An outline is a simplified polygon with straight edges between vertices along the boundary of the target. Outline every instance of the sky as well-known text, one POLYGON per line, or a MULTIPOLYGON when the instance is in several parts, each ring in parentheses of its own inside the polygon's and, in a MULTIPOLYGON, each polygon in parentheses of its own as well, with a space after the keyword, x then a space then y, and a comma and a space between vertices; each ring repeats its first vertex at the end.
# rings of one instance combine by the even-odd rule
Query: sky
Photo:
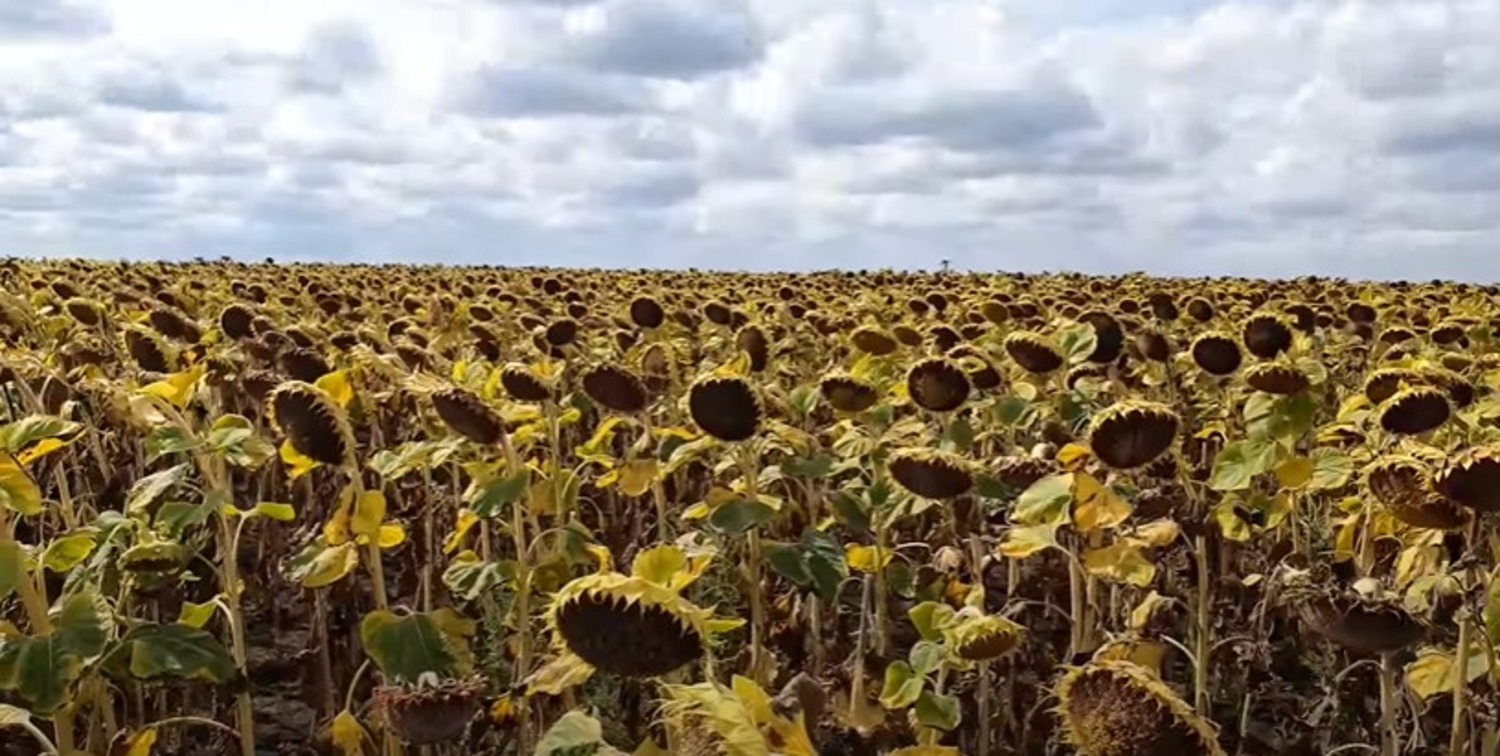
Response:
POLYGON ((235 257, 254 259, 769 270, 864 269, 1053 270, 1117 273, 1500 280, 1500 0, 330 0, 0 0, 0 254, 136 258, 235 257))

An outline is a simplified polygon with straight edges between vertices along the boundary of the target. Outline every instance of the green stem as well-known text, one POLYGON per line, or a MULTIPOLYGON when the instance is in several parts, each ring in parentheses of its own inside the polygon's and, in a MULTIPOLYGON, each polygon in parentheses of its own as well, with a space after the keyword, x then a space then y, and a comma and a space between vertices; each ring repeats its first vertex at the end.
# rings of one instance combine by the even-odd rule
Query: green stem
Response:
POLYGON ((1461 612, 1458 622, 1457 659, 1452 692, 1452 712, 1449 751, 1450 756, 1463 756, 1466 752, 1466 733, 1465 702, 1468 678, 1467 671, 1467 663, 1469 656, 1470 634, 1470 623, 1466 612, 1461 612))
MULTIPOLYGON (((763 689, 770 685, 770 659, 765 643, 766 623, 764 590, 762 585, 763 571, 763 554, 759 528, 752 528, 748 534, 748 553, 746 569, 750 595, 752 640, 751 657, 751 676, 763 689)), ((747 445, 740 450, 740 467, 745 483, 745 497, 751 501, 757 501, 758 461, 751 446, 747 445)))

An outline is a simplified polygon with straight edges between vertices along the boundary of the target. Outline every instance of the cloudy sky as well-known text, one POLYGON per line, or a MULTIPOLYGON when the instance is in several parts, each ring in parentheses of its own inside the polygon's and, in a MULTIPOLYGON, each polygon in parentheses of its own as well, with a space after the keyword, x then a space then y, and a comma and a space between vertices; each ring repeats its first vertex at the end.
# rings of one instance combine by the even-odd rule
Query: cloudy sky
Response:
POLYGON ((791 269, 896 267, 1022 270, 1151 271, 1155 273, 1500 278, 1500 0, 366 0, 0 0, 0 253, 143 257, 221 256, 520 264, 791 269))

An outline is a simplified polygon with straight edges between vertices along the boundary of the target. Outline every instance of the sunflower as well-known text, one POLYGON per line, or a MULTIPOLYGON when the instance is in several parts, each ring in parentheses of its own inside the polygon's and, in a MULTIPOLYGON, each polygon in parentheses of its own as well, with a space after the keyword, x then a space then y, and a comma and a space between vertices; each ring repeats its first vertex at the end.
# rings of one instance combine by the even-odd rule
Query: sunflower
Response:
POLYGON ((284 350, 277 358, 277 362, 281 370, 292 379, 310 383, 316 382, 321 377, 332 372, 332 368, 322 355, 311 349, 300 347, 284 350))
POLYGON ((510 363, 501 368, 500 383, 505 390, 515 401, 529 403, 539 403, 553 400, 553 388, 526 365, 518 363, 510 363))
POLYGON ((710 613, 695 606, 669 588, 642 578, 611 573, 601 573, 572 580, 556 593, 548 613, 549 623, 563 647, 599 670, 626 677, 643 678, 664 675, 701 657, 705 649, 706 621, 710 613))
POLYGON ((377 687, 374 692, 375 706, 382 719, 396 737, 408 745, 430 745, 444 743, 460 738, 481 708, 484 683, 478 680, 447 680, 434 684, 398 685, 377 687))
POLYGON ((906 384, 909 397, 920 408, 934 412, 950 412, 962 406, 969 397, 971 386, 968 376, 959 366, 944 358, 930 358, 917 363, 908 370, 906 384))
POLYGON ((75 297, 65 301, 63 307, 74 320, 87 327, 94 327, 100 325, 105 319, 104 308, 96 301, 80 297, 75 297))
POLYGON ((1258 313, 1247 320, 1242 331, 1242 339, 1247 350, 1257 357, 1270 360, 1290 348, 1293 338, 1292 329, 1282 317, 1268 313, 1258 313))
POLYGON ((1316 632, 1356 652, 1373 654, 1393 652, 1408 648, 1420 641, 1425 634, 1425 627, 1411 612, 1394 600, 1351 592, 1330 595, 1315 588, 1311 595, 1300 597, 1297 606, 1302 617, 1316 632))
POLYGON ((739 330, 736 336, 736 344, 739 350, 749 356, 751 372, 760 372, 764 370, 768 362, 770 345, 764 331, 757 326, 749 325, 739 330))
POLYGON ((1113 362, 1118 358, 1124 347, 1124 332, 1119 321, 1114 317, 1101 311, 1090 311, 1079 316, 1079 321, 1087 324, 1093 329, 1096 339, 1095 349, 1087 356, 1086 361, 1098 364, 1107 364, 1113 362))
POLYGON ((1176 413, 1164 405, 1139 401, 1121 401, 1096 415, 1091 422, 1088 438, 1090 447, 1095 457, 1113 469, 1128 470, 1148 465, 1166 453, 1175 441, 1180 422, 1176 413))
POLYGON ((710 376, 696 381, 689 391, 689 410, 694 423, 707 434, 721 441, 730 442, 747 441, 759 431, 763 415, 760 396, 751 384, 743 378, 710 376))
POLYGON ((1215 333, 1206 333, 1195 338, 1190 347, 1190 353, 1195 364, 1201 369, 1214 376, 1227 376, 1238 370, 1242 363, 1243 357, 1238 344, 1227 336, 1215 333))
POLYGON ((1446 422, 1451 414, 1451 406, 1444 391, 1427 386, 1417 386, 1400 390, 1380 406, 1378 413, 1378 421, 1383 429, 1391 433, 1414 435, 1431 431, 1446 422))
POLYGON ((967 462, 958 456, 942 451, 927 449, 905 449, 893 453, 888 463, 888 470, 900 486, 915 495, 931 499, 952 499, 967 493, 973 486, 974 481, 967 462))
POLYGON ((327 465, 340 465, 352 459, 354 451, 354 438, 346 413, 321 389, 311 384, 295 380, 282 383, 270 396, 271 420, 296 451, 306 457, 327 465))
POLYGON ((1366 470, 1365 479, 1367 489, 1396 518, 1415 527, 1439 529, 1451 529, 1459 527, 1465 522, 1463 512, 1455 502, 1434 493, 1430 467, 1420 460, 1409 456, 1388 456, 1377 461, 1366 470))
POLYGON ((960 659, 973 662, 986 662, 1002 657, 1020 646, 1024 636, 1025 627, 1003 617, 983 614, 966 607, 956 615, 957 621, 945 629, 944 633, 947 644, 960 659))
POLYGON ((1022 455, 1012 455, 998 458, 991 466, 994 478, 1013 491, 1024 491, 1037 481, 1061 471, 1061 466, 1051 458, 1022 455))
POLYGON ((840 412, 857 413, 868 409, 878 401, 879 394, 876 388, 867 382, 845 374, 836 374, 823 377, 819 383, 819 390, 824 400, 840 412))
POLYGON ((1008 335, 1003 342, 1003 346, 1009 358, 1026 371, 1033 374, 1041 375, 1053 372, 1063 365, 1065 360, 1061 352, 1044 337, 1034 332, 1020 331, 1008 335))
POLYGON ((862 352, 875 356, 883 356, 891 354, 898 348, 899 344, 895 337, 874 326, 862 326, 854 331, 850 336, 851 343, 862 352))
POLYGON ((1394 395, 1400 390, 1403 384, 1412 385, 1420 383, 1422 379, 1417 371, 1404 368, 1380 368, 1370 373, 1363 386, 1363 393, 1372 404, 1381 404, 1394 395))
POLYGON ((1158 331, 1142 331, 1136 335, 1135 340, 1136 349, 1144 359, 1154 362, 1165 363, 1170 359, 1173 351, 1171 343, 1167 337, 1158 331))
POLYGON ((649 396, 645 385, 639 377, 625 368, 611 364, 604 364, 589 370, 582 375, 581 382, 585 392, 595 403, 609 410, 623 414, 633 414, 644 410, 649 402, 649 396))
POLYGON ((1096 660, 1084 666, 1069 669, 1057 683, 1058 713, 1062 722, 1065 740, 1080 752, 1092 756, 1138 756, 1171 754, 1175 756, 1224 756, 1212 725, 1197 714, 1146 668, 1128 661, 1096 660))
POLYGON ((1307 389, 1310 383, 1308 376, 1300 369, 1294 365, 1277 362, 1255 364, 1245 371, 1244 378, 1248 385, 1258 391, 1276 395, 1290 395, 1299 393, 1307 389))
POLYGON ((433 393, 432 398, 435 409, 445 425, 458 434, 479 444, 492 445, 499 443, 504 433, 503 420, 477 396, 461 388, 453 387, 433 393))
POLYGON ((1445 466, 1434 478, 1434 485, 1437 491, 1450 500, 1469 509, 1483 513, 1500 511, 1500 449, 1493 447, 1477 447, 1463 452, 1445 466))

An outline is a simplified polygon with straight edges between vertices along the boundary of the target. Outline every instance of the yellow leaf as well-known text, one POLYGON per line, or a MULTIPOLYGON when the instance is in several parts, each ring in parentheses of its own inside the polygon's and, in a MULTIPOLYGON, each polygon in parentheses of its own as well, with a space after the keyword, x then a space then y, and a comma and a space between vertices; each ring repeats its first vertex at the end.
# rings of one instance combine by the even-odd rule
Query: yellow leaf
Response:
POLYGON ((368 735, 351 711, 345 709, 335 717, 330 727, 330 739, 334 746, 340 750, 342 756, 360 756, 363 752, 365 743, 368 735))
POLYGON ((212 601, 206 602, 201 604, 189 601, 184 601, 179 614, 178 624, 200 629, 211 619, 218 605, 212 601))
POLYGON ((1136 528, 1133 532, 1131 537, 1141 542, 1142 545, 1158 548, 1167 546, 1178 539, 1181 533, 1180 527, 1175 521, 1164 518, 1147 523, 1136 528))
POLYGON ((584 548, 589 554, 595 558, 597 566, 599 572, 603 573, 611 570, 613 556, 608 547, 598 544, 590 544, 584 548))
POLYGON ((876 551, 875 546, 866 546, 850 544, 845 547, 846 562, 849 568, 863 573, 873 573, 886 567, 890 562, 894 552, 890 549, 884 549, 880 555, 879 564, 877 568, 876 551))
POLYGON ((585 682, 593 675, 595 668, 571 652, 565 652, 533 673, 526 681, 528 694, 542 693, 549 695, 558 695, 585 682))
POLYGON ((1234 500, 1226 499, 1214 508, 1212 515, 1222 534, 1226 539, 1237 542, 1244 542, 1249 540, 1252 534, 1251 526, 1241 518, 1235 511, 1234 500))
POLYGON ((641 496, 651 489, 652 484, 655 480, 658 472, 658 462, 654 459, 641 459, 632 461, 619 470, 619 489, 624 495, 632 497, 641 496))
POLYGON ((396 547, 406 540, 406 533, 403 526, 398 523, 384 524, 379 527, 377 538, 377 544, 380 549, 388 549, 396 547))
POLYGON ((1165 644, 1136 638, 1128 638, 1110 642, 1098 650, 1093 657, 1097 660, 1110 660, 1129 661, 1159 673, 1165 658, 1166 648, 1165 644))
POLYGON ((342 407, 347 407, 354 397, 353 385, 347 370, 336 370, 322 376, 316 380, 315 385, 324 391, 337 403, 342 407))
POLYGON ((1111 490, 1088 473, 1075 473, 1074 478, 1074 496, 1076 504, 1074 515, 1074 523, 1080 532, 1089 533, 1114 527, 1130 516, 1130 506, 1111 490))
POLYGON ((191 399, 199 379, 205 374, 204 365, 196 365, 190 369, 169 375, 158 381, 141 388, 141 393, 163 399, 179 409, 184 408, 191 399))
POLYGON ((1279 483, 1282 488, 1294 490, 1302 488, 1311 480, 1315 470, 1314 463, 1306 457, 1295 457, 1280 464, 1275 470, 1275 474, 1279 483))
POLYGON ((632 563, 631 574, 660 585, 669 585, 674 574, 688 565, 687 554, 679 547, 668 545, 659 545, 638 554, 632 563))
POLYGON ((1405 676, 1407 685, 1423 700, 1437 695, 1450 693, 1453 689, 1454 675, 1454 661, 1452 657, 1440 651, 1431 650, 1419 655, 1418 659, 1408 665, 1405 676))
POLYGON ((158 738, 158 734, 155 728, 149 727, 130 736, 126 743, 125 756, 149 756, 158 738))
POLYGON ((289 478, 294 481, 316 468, 320 463, 303 455, 294 448, 289 441, 284 441, 279 448, 279 456, 283 463, 287 465, 289 478))
POLYGON ((22 467, 4 452, 0 452, 0 506, 4 506, 22 515, 29 516, 39 514, 44 510, 40 490, 37 485, 22 467))
POLYGON ((711 507, 705 502, 700 502, 689 507, 680 515, 681 519, 690 520, 704 519, 710 515, 712 511, 711 507))
POLYGON ((345 577, 357 566, 359 553, 354 543, 346 542, 326 549, 314 557, 311 567, 302 581, 304 587, 315 588, 329 585, 345 577))
POLYGON ((1117 582, 1127 583, 1139 587, 1149 586, 1154 577, 1156 568, 1145 557, 1141 550, 1126 541, 1120 541, 1105 547, 1086 551, 1083 555, 1083 563, 1086 570, 1092 574, 1117 582))
POLYGON ((1153 590, 1132 610, 1129 620, 1129 628, 1138 633, 1143 631, 1151 619, 1155 612, 1172 604, 1172 599, 1164 597, 1153 590))
POLYGON ((350 526, 351 514, 346 497, 345 500, 340 502, 328 521, 324 522, 323 535, 326 542, 330 545, 340 545, 349 541, 352 537, 350 526))
POLYGON ((350 521, 350 532, 357 536, 373 540, 379 537, 381 526, 385 519, 386 501, 383 493, 376 491, 365 491, 359 495, 357 503, 350 521))
POLYGON ((1011 559, 1025 559, 1049 547, 1057 546, 1056 533, 1059 526, 1055 523, 1009 528, 998 549, 1000 555, 1011 559))
POLYGON ((18 454, 16 458, 20 465, 28 465, 54 452, 67 446, 69 442, 56 438, 43 438, 18 454))
POLYGON ((1087 446, 1076 443, 1068 443, 1056 454, 1056 460, 1067 472, 1081 472, 1091 456, 1091 451, 1087 446))
POLYGON ((1363 519, 1358 513, 1340 520, 1335 536, 1334 549, 1334 561, 1343 561, 1354 558, 1356 540, 1360 525, 1363 519))
POLYGON ((458 548, 469 531, 478 523, 479 519, 471 509, 460 508, 454 530, 445 541, 443 548, 443 554, 450 554, 458 548))

